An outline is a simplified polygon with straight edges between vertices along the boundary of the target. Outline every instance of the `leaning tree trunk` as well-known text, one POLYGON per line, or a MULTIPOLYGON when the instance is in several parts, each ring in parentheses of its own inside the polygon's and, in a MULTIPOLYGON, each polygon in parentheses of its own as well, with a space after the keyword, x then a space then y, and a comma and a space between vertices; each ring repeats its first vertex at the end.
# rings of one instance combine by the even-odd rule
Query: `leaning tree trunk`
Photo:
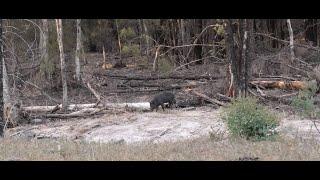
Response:
POLYGON ((76 21, 77 36, 76 43, 75 63, 76 67, 75 72, 76 70, 76 78, 79 84, 80 84, 80 59, 79 61, 81 46, 81 32, 80 21, 82 20, 78 19, 76 21))
POLYGON ((62 38, 63 40, 62 27, 62 20, 60 19, 56 19, 57 37, 58 44, 60 53, 60 58, 61 72, 62 82, 63 90, 63 94, 62 109, 65 110, 67 109, 68 103, 67 88, 66 71, 65 61, 65 57, 63 49, 63 43, 62 38))
MULTIPOLYGON (((0 86, 0 137, 3 137, 4 120, 4 116, 2 115, 4 115, 3 111, 4 107, 3 96, 3 85, 2 81, 3 77, 2 74, 3 76, 2 71, 3 66, 2 68, 2 63, 0 63, 0 83, 1 81, 0 86)), ((4 59, 3 58, 3 43, 2 26, 2 21, 4 20, 0 19, 0 60, 4 59)))

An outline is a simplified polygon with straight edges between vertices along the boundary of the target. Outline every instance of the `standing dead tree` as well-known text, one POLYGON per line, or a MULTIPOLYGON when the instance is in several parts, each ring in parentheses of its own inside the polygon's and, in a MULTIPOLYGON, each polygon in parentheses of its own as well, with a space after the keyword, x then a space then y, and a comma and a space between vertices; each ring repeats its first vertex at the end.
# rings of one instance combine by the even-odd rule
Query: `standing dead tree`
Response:
POLYGON ((249 53, 251 38, 252 34, 250 29, 252 28, 252 20, 245 19, 236 21, 232 20, 227 20, 226 27, 226 35, 227 53, 230 65, 228 70, 230 79, 229 88, 227 94, 229 97, 246 96, 248 88, 248 82, 250 74, 250 70, 251 62, 250 58, 249 53))
POLYGON ((77 35, 76 44, 75 62, 76 68, 76 78, 78 82, 79 84, 80 82, 80 62, 79 57, 80 57, 81 41, 81 29, 80 24, 81 20, 79 19, 77 19, 76 22, 77 35))
POLYGON ((57 37, 58 44, 60 53, 60 58, 61 72, 62 82, 63 90, 63 94, 62 109, 65 111, 68 105, 67 87, 66 72, 65 57, 63 49, 63 43, 62 38, 63 40, 62 27, 62 20, 60 19, 56 19, 57 37))
POLYGON ((228 72, 230 79, 229 87, 228 89, 227 96, 232 97, 236 96, 235 95, 235 89, 237 89, 236 85, 238 85, 234 82, 237 82, 237 78, 239 78, 235 75, 237 75, 236 70, 236 60, 235 51, 234 40, 233 31, 234 31, 232 27, 233 19, 232 21, 231 19, 226 21, 226 36, 227 52, 228 60, 230 64, 228 67, 229 67, 228 72))
POLYGON ((42 64, 44 64, 44 71, 45 75, 47 75, 49 80, 53 79, 52 78, 52 73, 50 72, 48 72, 49 67, 51 64, 49 62, 49 56, 48 52, 49 44, 49 34, 48 25, 48 21, 47 19, 43 19, 42 22, 42 29, 40 37, 39 48, 40 48, 41 60, 42 64))
POLYGON ((4 20, 0 19, 0 61, 1 59, 0 68, 0 83, 1 81, 0 86, 0 137, 4 136, 3 135, 4 121, 3 111, 4 107, 3 98, 3 84, 2 82, 3 76, 2 77, 3 72, 2 67, 3 69, 2 65, 3 53, 3 43, 2 22, 4 20))
POLYGON ((291 26, 291 22, 290 19, 287 19, 288 31, 289 31, 290 41, 290 51, 291 59, 291 63, 293 63, 295 58, 294 50, 294 46, 293 42, 294 44, 293 35, 293 31, 291 26))

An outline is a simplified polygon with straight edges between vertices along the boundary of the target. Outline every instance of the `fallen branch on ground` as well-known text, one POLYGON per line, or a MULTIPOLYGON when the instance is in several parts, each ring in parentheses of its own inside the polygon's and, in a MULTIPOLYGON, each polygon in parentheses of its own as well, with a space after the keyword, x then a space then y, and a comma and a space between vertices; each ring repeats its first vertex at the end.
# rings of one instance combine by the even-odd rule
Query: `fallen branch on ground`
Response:
POLYGON ((207 96, 204 94, 198 92, 194 90, 187 90, 190 92, 195 95, 200 97, 209 102, 214 103, 212 104, 217 104, 221 106, 226 106, 226 104, 213 98, 211 98, 207 96))
POLYGON ((39 128, 37 127, 33 127, 23 130, 17 132, 10 135, 9 137, 12 137, 25 132, 31 130, 39 128))
POLYGON ((231 102, 232 98, 229 97, 225 95, 218 93, 217 92, 217 96, 223 100, 226 101, 231 102))
MULTIPOLYGON (((278 96, 273 96, 265 94, 264 92, 257 87, 257 91, 259 94, 263 99, 264 100, 279 101, 282 103, 286 104, 290 104, 292 102, 289 100, 284 98, 287 97, 293 96, 298 94, 299 93, 294 93, 278 96)), ((253 93, 252 91, 251 93, 253 93)))

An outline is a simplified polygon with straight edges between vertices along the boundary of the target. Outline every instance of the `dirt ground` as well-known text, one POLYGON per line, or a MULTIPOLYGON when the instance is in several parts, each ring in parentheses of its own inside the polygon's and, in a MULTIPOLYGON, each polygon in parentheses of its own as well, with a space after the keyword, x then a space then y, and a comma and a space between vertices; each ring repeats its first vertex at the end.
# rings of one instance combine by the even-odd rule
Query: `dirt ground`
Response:
MULTIPOLYGON (((38 124, 31 124, 14 128, 8 130, 6 136, 18 136, 26 138, 31 138, 42 139, 46 138, 53 139, 64 139, 78 141, 108 143, 126 143, 149 142, 154 143, 170 141, 171 142, 187 140, 202 137, 216 136, 216 138, 224 139, 228 138, 229 134, 227 130, 226 125, 221 118, 222 109, 215 109, 208 107, 200 107, 192 109, 177 109, 154 112, 125 112, 117 114, 106 114, 100 117, 85 118, 43 122, 38 124)), ((319 133, 311 120, 301 118, 297 116, 277 112, 281 120, 280 126, 276 129, 283 137, 290 138, 315 139, 320 140, 319 133)))
MULTIPOLYGON (((136 112, 108 113, 102 116, 83 118, 59 120, 55 119, 42 119, 41 122, 20 126, 7 130, 7 136, 17 136, 40 139, 47 138, 60 138, 78 141, 97 142, 101 142, 105 143, 110 142, 120 143, 151 142, 177 141, 211 135, 226 139, 229 135, 225 125, 220 116, 221 110, 207 106, 201 107, 181 108, 170 110, 154 112, 136 112)), ((83 68, 84 73, 98 92, 104 97, 107 102, 118 102, 122 103, 133 102, 149 102, 152 97, 160 91, 147 91, 135 92, 132 87, 132 92, 124 93, 113 93, 118 90, 121 90, 120 85, 127 85, 128 81, 111 78, 107 76, 101 75, 110 73, 119 75, 152 76, 154 75, 150 69, 142 69, 138 67, 117 69, 114 68, 105 70, 101 68, 102 55, 96 54, 92 54, 87 57, 90 61, 83 68)), ((283 135, 289 138, 295 137, 308 138, 314 137, 319 138, 319 133, 311 120, 305 119, 294 115, 284 108, 277 108, 278 104, 268 104, 273 109, 278 109, 275 113, 279 114, 281 121, 281 125, 277 130, 283 135)), ((221 78, 209 80, 198 80, 202 83, 196 89, 210 97, 218 93, 225 94, 226 80, 226 70, 224 65, 212 64, 205 64, 194 67, 191 66, 189 70, 183 69, 174 74, 187 75, 214 75, 221 78)), ((83 87, 70 87, 68 94, 70 103, 95 103, 96 99, 89 90, 83 87)), ((55 105, 39 92, 32 92, 21 97, 24 106, 37 105, 55 105)), ((172 91, 176 96, 177 102, 195 97, 179 89, 173 89, 172 91)), ((169 85, 175 83, 179 84, 189 82, 185 80, 178 80, 158 79, 149 82, 155 84, 169 85)), ((47 94, 61 101, 61 89, 46 89, 47 94)), ((136 60, 131 59, 126 62, 129 64, 137 64, 136 60)), ((289 92, 277 91, 277 93, 287 93, 289 92)), ((138 87, 141 88, 148 89, 145 87, 138 87)))

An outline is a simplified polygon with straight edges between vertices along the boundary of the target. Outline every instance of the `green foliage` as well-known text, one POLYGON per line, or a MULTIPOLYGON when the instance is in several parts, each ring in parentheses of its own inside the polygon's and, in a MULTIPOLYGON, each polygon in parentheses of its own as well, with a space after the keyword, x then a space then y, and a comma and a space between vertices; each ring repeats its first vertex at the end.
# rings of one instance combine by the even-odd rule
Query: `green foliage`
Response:
POLYGON ((120 40, 126 41, 136 36, 136 34, 132 28, 130 27, 126 28, 124 28, 120 30, 119 37, 122 39, 120 40))
POLYGON ((139 45, 135 44, 131 44, 133 45, 123 45, 122 50, 122 55, 127 56, 138 56, 140 54, 140 50, 139 45))
POLYGON ((299 92, 298 96, 294 97, 291 103, 291 104, 300 115, 304 117, 308 117, 312 118, 315 117, 319 117, 320 113, 319 111, 314 104, 314 99, 313 97, 316 92, 318 87, 317 87, 316 83, 309 82, 307 86, 308 86, 308 88, 299 92))
POLYGON ((165 58, 159 58, 158 61, 158 67, 159 71, 163 73, 167 73, 173 70, 174 66, 169 59, 165 58))
POLYGON ((218 35, 224 35, 225 34, 225 30, 222 24, 216 24, 216 25, 213 29, 215 30, 218 35))
POLYGON ((232 102, 232 103, 229 107, 225 109, 224 113, 224 119, 227 121, 227 125, 232 135, 235 136, 244 137, 248 139, 255 140, 263 140, 270 139, 275 134, 271 133, 274 128, 279 125, 279 123, 276 116, 260 105, 258 105, 256 99, 250 98, 239 98, 232 102))

